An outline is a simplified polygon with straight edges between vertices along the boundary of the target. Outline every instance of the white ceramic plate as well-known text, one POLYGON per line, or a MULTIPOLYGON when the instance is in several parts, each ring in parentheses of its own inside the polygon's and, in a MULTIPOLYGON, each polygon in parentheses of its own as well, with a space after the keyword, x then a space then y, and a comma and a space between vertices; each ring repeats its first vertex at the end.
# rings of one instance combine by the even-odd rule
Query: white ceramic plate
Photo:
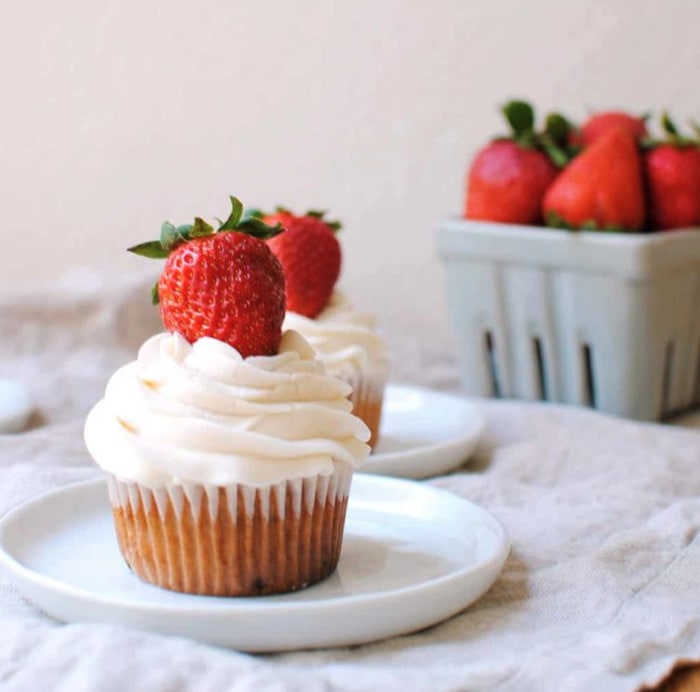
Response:
POLYGON ((418 479, 444 474, 464 464, 475 449, 484 427, 484 418, 475 405, 463 398, 422 388, 389 384, 386 390, 379 443, 376 450, 361 469, 362 473, 372 473, 418 479))
POLYGON ((184 595, 145 584, 129 571, 120 555, 113 531, 105 482, 97 481, 71 486, 42 496, 10 512, 0 522, 0 562, 20 592, 49 615, 67 622, 114 623, 155 632, 187 637, 247 651, 275 651, 353 645, 403 634, 435 624, 464 609, 489 589, 501 571, 510 546, 501 525, 485 511, 455 495, 407 481, 359 475, 354 479, 339 569, 330 578, 303 591, 288 595, 244 598, 226 598, 184 595))

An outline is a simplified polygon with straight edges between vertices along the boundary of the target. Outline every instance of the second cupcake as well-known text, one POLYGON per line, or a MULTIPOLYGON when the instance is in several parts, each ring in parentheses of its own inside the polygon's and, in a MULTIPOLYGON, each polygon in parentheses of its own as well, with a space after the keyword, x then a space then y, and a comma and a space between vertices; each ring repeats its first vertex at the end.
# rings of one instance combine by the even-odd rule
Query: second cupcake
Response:
POLYGON ((375 448, 379 438, 383 400, 390 362, 388 349, 384 341, 376 332, 374 319, 371 315, 357 311, 343 294, 335 288, 341 269, 341 249, 336 234, 340 227, 339 223, 326 220, 323 213, 312 211, 300 216, 280 207, 276 213, 262 217, 266 223, 281 224, 287 231, 267 242, 282 264, 286 278, 287 312, 283 328, 296 330, 306 338, 326 367, 327 372, 350 384, 353 388, 350 397, 354 411, 371 429, 370 447, 375 448))

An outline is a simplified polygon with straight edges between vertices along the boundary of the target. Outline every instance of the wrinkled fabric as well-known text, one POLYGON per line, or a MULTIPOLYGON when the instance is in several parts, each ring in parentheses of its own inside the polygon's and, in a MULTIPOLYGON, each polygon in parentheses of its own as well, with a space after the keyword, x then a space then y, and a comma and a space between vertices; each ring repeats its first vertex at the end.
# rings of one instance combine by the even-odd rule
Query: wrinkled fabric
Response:
MULTIPOLYGON (((139 632, 112 625, 82 625, 57 623, 21 598, 4 575, 0 577, 0 690, 17 690, 237 690, 543 690, 633 690, 661 679, 679 659, 700 659, 700 445, 700 415, 682 420, 686 427, 632 423, 574 408, 477 400, 488 426, 475 458, 451 475, 426 481, 482 505, 503 523, 513 548, 499 580, 486 595, 466 611, 428 630, 386 641, 345 649, 253 656, 182 639, 139 632)), ((0 376, 12 376, 27 384, 38 407, 30 431, 17 435, 0 435, 0 514, 48 490, 101 475, 83 447, 83 420, 116 368, 133 359, 139 344, 162 328, 149 300, 149 277, 137 276, 110 283, 84 281, 42 293, 0 296, 0 376)), ((393 332, 390 323, 382 324, 392 351, 393 381, 457 391, 458 386, 451 344, 433 344, 415 335, 393 332)))

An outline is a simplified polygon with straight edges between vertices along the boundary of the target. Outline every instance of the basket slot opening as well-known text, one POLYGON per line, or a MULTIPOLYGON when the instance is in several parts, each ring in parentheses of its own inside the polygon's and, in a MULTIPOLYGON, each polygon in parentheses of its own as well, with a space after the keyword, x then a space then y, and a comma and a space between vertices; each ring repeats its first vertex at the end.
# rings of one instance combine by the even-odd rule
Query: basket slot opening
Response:
POLYGON ((596 395, 592 348, 589 344, 582 344, 582 355, 584 375, 584 404, 596 409, 596 395))
POLYGON ((502 394, 495 341, 490 330, 486 330, 484 334, 484 342, 489 372, 492 391, 492 395, 497 398, 501 398, 502 394))
POLYGON ((533 337, 532 341, 535 365, 537 376, 537 384, 539 392, 539 399, 546 401, 550 399, 549 394, 547 376, 543 350, 541 339, 538 337, 533 337))
POLYGON ((661 408, 661 417, 669 413, 670 413, 670 391, 672 379, 674 348, 674 343, 669 341, 666 346, 665 353, 662 385, 661 408))

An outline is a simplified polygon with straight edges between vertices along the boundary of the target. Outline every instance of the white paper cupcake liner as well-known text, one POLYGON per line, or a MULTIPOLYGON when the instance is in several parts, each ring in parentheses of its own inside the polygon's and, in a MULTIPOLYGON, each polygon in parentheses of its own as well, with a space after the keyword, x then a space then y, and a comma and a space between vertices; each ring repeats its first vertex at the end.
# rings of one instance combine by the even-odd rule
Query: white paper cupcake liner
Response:
POLYGON ((143 580, 168 589, 190 593, 237 596, 287 592, 303 588, 328 576, 337 567, 353 468, 337 462, 333 474, 292 480, 261 488, 238 484, 219 486, 187 484, 151 489, 112 476, 109 480, 109 492, 119 546, 128 565, 143 580))
POLYGON ((364 421, 371 431, 371 437, 369 441, 370 447, 374 448, 379 440, 380 429, 384 395, 388 372, 388 366, 359 371, 352 376, 341 378, 354 388, 349 398, 353 405, 353 413, 364 421))

